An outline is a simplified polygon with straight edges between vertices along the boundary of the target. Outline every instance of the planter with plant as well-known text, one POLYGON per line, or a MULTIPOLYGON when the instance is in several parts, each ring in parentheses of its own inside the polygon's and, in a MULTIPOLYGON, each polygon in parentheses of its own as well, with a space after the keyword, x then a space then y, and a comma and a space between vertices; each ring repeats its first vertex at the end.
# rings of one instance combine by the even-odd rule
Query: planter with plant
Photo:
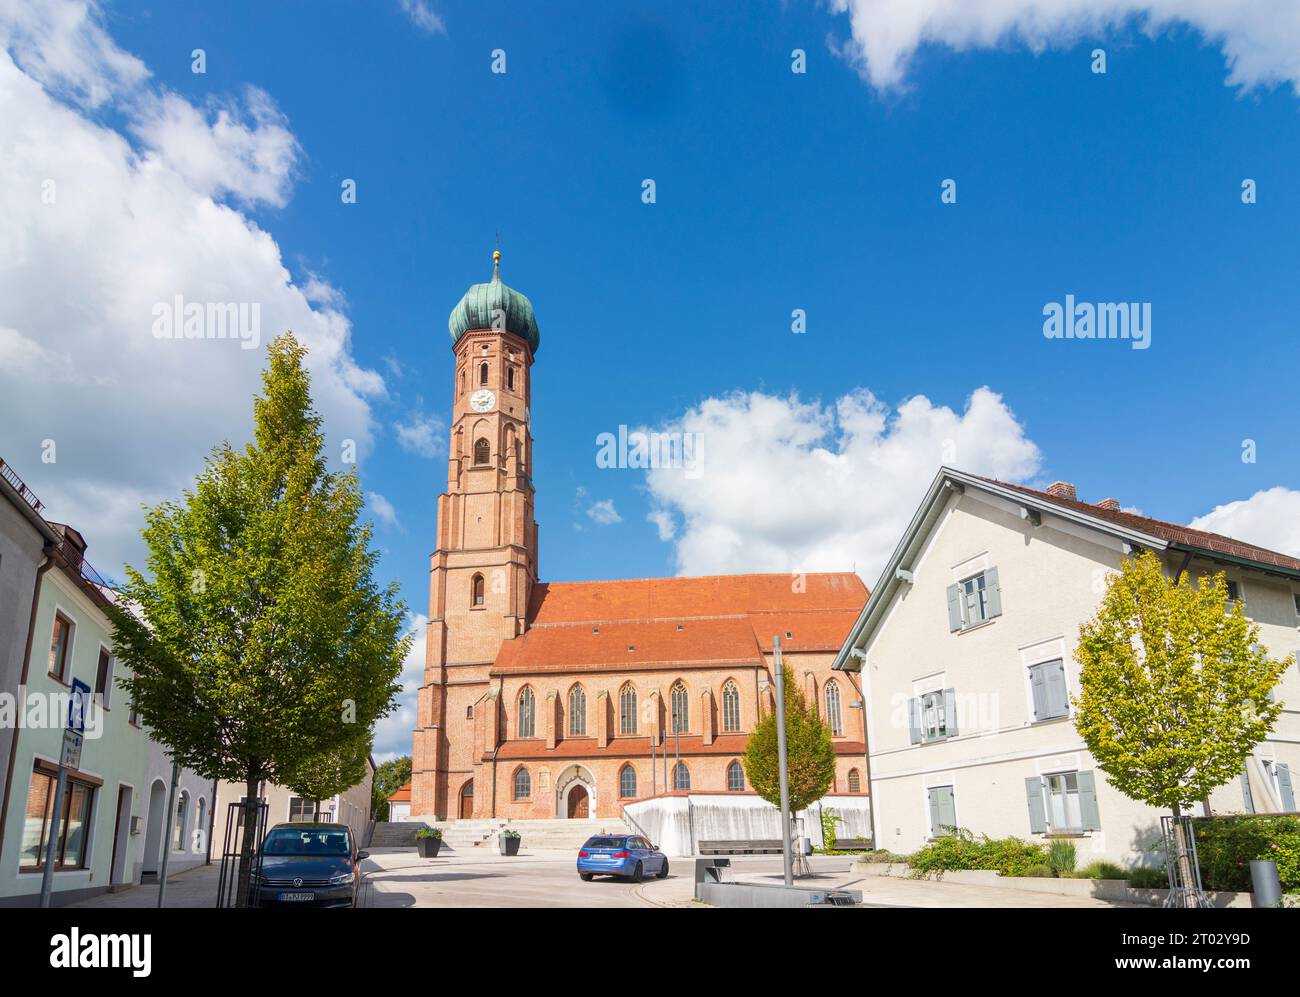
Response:
POLYGON ((424 858, 431 858, 437 856, 441 847, 442 833, 441 829, 420 828, 416 833, 416 844, 419 855, 424 858))
POLYGON ((521 837, 519 833, 508 828, 503 830, 499 833, 498 840, 500 854, 508 856, 513 856, 518 854, 521 842, 521 837))

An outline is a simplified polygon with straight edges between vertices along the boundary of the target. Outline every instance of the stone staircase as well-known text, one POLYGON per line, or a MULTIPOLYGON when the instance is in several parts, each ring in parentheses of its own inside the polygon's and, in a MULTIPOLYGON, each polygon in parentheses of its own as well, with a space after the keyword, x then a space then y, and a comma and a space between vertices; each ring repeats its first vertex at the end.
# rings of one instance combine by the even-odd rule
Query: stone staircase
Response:
MULTIPOLYGON (((548 850, 575 850, 590 836, 603 833, 626 834, 630 831, 620 817, 599 819, 543 819, 531 820, 473 819, 437 822, 410 822, 410 844, 414 846, 414 828, 426 826, 441 829, 443 833, 443 849, 462 854, 471 853, 476 849, 496 851, 497 835, 501 829, 508 827, 522 835, 521 848, 525 851, 548 850)), ((395 846, 379 846, 381 823, 371 844, 381 847, 399 847, 395 846)))
POLYGON ((417 830, 427 825, 417 821, 403 822, 393 822, 383 821, 376 823, 367 848, 380 848, 415 847, 417 830))

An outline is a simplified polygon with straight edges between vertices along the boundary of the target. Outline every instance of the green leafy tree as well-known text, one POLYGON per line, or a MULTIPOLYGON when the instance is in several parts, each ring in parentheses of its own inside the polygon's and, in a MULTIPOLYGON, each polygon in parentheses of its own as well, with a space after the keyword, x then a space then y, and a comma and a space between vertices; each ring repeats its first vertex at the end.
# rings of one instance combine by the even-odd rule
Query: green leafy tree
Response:
POLYGON ((1177 579, 1168 577, 1157 554, 1146 552, 1126 560, 1111 578, 1096 617, 1082 626, 1075 656, 1082 668, 1075 726, 1111 784, 1124 795, 1181 816, 1184 808, 1207 798, 1214 789, 1237 777, 1254 749, 1271 730, 1283 706, 1269 695, 1294 659, 1272 660, 1258 640, 1259 627, 1246 618, 1241 603, 1229 599, 1222 573, 1190 583, 1185 573, 1177 579))
MULTIPOLYGON (((404 612, 394 584, 380 589, 371 578, 376 556, 370 548, 371 527, 357 523, 362 501, 356 474, 327 471, 319 416, 312 410, 304 348, 288 333, 269 345, 262 394, 254 400, 255 438, 240 451, 223 442, 213 450, 191 491, 145 511, 148 576, 129 566, 121 606, 112 613, 118 654, 131 671, 123 683, 144 721, 176 761, 206 776, 241 782, 252 807, 263 779, 285 785, 305 796, 319 797, 351 775, 376 721, 391 711, 409 638, 402 637, 404 612)), ((238 897, 246 898, 256 822, 244 820, 238 897)))
MULTIPOLYGON (((792 814, 821 798, 829 791, 835 775, 835 756, 830 729, 812 711, 798 687, 792 672, 787 666, 783 671, 789 803, 792 814)), ((749 737, 743 763, 749 782, 760 796, 779 808, 780 798, 776 713, 774 709, 762 717, 749 737)))
POLYGON ((403 756, 377 765, 373 786, 372 816, 377 820, 387 820, 389 816, 388 801, 395 792, 412 779, 412 760, 410 756, 403 756))

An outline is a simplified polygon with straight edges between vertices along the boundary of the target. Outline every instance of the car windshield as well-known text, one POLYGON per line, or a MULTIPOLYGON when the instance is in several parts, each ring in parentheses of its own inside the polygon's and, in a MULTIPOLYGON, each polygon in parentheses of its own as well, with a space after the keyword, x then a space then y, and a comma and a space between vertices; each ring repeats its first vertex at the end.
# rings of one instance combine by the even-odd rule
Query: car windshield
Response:
POLYGON ((606 837, 596 836, 588 839, 584 846, 586 848, 619 848, 623 847, 625 839, 618 837, 606 837))
POLYGON ((275 828, 268 833, 263 846, 263 854, 274 856, 295 856, 318 855, 340 856, 350 854, 347 829, 295 828, 275 828))

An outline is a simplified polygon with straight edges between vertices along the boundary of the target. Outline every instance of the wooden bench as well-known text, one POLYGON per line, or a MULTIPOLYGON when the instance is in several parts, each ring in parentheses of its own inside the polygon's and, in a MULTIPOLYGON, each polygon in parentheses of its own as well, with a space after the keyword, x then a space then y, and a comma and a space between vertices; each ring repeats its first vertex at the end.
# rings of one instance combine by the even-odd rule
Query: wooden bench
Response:
POLYGON ((782 854, 782 845, 780 839, 743 839, 741 840, 724 840, 700 841, 698 847, 699 855, 739 855, 762 854, 782 854))
POLYGON ((870 839, 858 838, 836 838, 834 844, 834 850, 839 851, 867 851, 872 849, 872 844, 870 839))

